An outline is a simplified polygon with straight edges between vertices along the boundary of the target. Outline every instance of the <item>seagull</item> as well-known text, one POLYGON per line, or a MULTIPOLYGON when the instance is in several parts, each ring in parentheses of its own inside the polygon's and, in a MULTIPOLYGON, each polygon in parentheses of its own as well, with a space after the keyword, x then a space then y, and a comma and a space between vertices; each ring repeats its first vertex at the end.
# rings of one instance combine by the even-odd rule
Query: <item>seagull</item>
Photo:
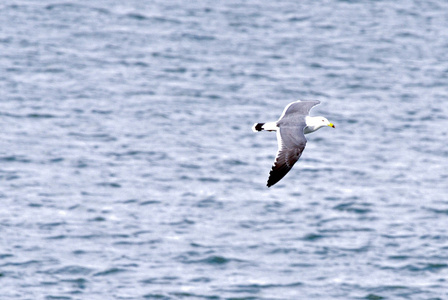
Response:
POLYGON ((307 141, 305 135, 326 126, 335 128, 335 126, 324 117, 320 116, 313 117, 309 116, 309 110, 321 102, 317 100, 305 101, 298 100, 287 105, 277 122, 255 123, 252 128, 253 132, 264 131, 276 131, 278 146, 278 151, 267 182, 267 186, 270 187, 282 179, 291 169, 300 157, 306 145, 307 141))

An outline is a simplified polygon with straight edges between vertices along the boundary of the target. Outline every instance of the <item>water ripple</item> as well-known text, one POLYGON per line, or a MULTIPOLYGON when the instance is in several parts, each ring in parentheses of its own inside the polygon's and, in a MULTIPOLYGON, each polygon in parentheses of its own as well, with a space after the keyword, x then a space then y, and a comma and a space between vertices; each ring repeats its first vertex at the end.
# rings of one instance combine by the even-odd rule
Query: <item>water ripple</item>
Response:
POLYGON ((217 2, 115 1, 23 1, 0 4, 0 91, 0 172, 2 208, 0 214, 2 245, 0 255, 2 298, 14 299, 106 299, 446 299, 447 251, 446 217, 448 209, 446 180, 448 176, 446 165, 448 46, 445 36, 448 7, 445 1, 296 1, 225 1, 217 2), (252 123, 276 120, 287 103, 297 99, 315 99, 323 101, 311 113, 328 117, 336 126, 336 130, 322 129, 308 136, 308 144, 300 160, 279 184, 268 189, 265 183, 277 149, 275 133, 252 133, 252 123))

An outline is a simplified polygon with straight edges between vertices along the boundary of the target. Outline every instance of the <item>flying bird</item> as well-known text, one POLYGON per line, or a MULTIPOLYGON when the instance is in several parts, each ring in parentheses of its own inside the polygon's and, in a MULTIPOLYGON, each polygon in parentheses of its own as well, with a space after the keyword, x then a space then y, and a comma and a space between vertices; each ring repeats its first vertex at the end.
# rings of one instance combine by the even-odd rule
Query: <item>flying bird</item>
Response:
POLYGON ((322 127, 328 126, 334 128, 336 127, 324 117, 320 116, 313 117, 309 116, 310 109, 321 103, 317 100, 309 101, 302 101, 300 100, 287 105, 277 122, 255 123, 252 128, 254 132, 263 131, 276 131, 278 144, 278 149, 276 157, 268 178, 267 185, 269 187, 275 184, 283 178, 291 169, 300 157, 306 145, 307 141, 305 135, 315 131, 322 127))

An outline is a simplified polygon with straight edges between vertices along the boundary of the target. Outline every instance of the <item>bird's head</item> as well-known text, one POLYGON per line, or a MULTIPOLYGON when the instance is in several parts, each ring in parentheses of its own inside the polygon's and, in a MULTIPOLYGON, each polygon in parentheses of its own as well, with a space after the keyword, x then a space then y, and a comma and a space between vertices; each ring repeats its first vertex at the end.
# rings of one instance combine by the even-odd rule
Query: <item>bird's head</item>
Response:
POLYGON ((324 126, 328 126, 334 128, 335 128, 335 125, 332 123, 328 121, 329 120, 324 117, 322 117, 320 121, 321 121, 322 124, 324 124, 324 126))
POLYGON ((327 126, 334 128, 335 128, 335 125, 333 123, 329 122, 327 118, 320 116, 316 116, 318 117, 312 117, 312 121, 310 125, 314 127, 317 131, 317 129, 322 127, 327 126))

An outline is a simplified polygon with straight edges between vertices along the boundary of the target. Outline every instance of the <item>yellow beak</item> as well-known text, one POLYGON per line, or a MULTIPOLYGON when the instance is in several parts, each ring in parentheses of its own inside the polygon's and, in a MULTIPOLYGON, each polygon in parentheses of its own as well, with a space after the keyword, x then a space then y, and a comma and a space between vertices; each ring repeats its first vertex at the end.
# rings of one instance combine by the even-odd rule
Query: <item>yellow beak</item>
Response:
POLYGON ((327 125, 333 128, 335 128, 335 125, 332 123, 330 123, 327 125))

